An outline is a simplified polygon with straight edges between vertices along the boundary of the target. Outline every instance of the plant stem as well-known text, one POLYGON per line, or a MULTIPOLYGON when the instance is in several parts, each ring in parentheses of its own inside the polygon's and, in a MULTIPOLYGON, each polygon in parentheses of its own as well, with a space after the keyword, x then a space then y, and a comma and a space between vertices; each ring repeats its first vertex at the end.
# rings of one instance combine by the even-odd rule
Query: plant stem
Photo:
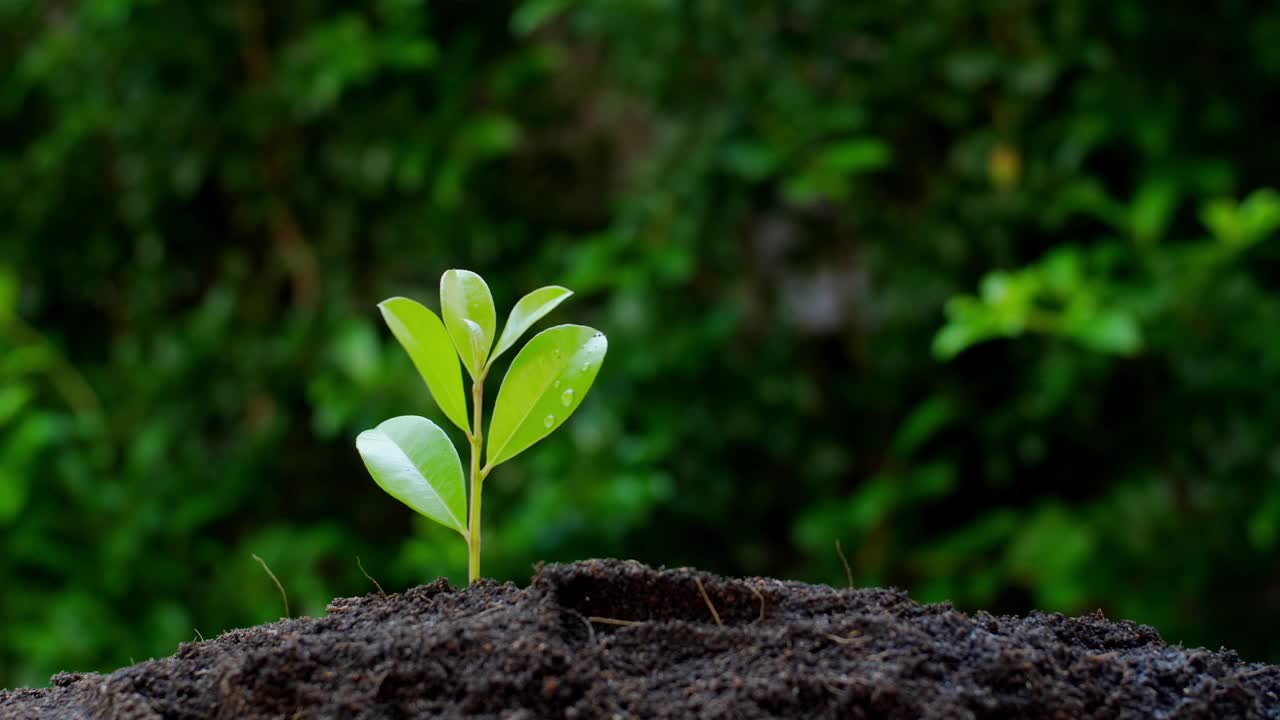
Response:
POLYGON ((482 418, 483 390, 484 372, 473 383, 472 393, 473 407, 473 427, 469 437, 471 446, 470 479, 470 502, 468 526, 469 569, 468 582, 473 584, 480 576, 481 528, 481 494, 484 475, 480 467, 480 455, 483 447, 482 418))

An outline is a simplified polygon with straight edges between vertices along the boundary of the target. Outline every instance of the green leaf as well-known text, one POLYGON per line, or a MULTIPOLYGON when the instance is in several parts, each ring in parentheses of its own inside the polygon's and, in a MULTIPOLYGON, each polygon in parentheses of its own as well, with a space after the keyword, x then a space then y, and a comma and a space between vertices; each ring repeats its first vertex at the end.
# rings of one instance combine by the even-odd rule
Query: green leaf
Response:
POLYGON ((473 321, 469 319, 463 319, 462 322, 465 328, 473 356, 478 358, 483 356, 485 351, 485 332, 483 328, 473 321))
POLYGON ((0 524, 6 523, 17 517, 25 504, 29 495, 29 482, 27 474, 22 472, 15 472, 4 466, 0 465, 0 524))
POLYGON ((570 0, 526 0, 512 14, 510 23, 512 31, 519 36, 525 36, 531 34, 567 8, 570 0))
POLYGON ((540 332, 517 354, 500 388, 489 432, 487 462, 491 467, 510 459, 549 434, 569 417, 583 400, 598 372, 607 351, 607 338, 595 329, 579 325, 561 325, 540 332))
POLYGON ((11 383, 0 387, 0 428, 19 414, 32 398, 31 389, 25 384, 11 383))
POLYGON ((1166 230, 1176 211, 1179 198, 1177 186, 1170 179, 1159 179, 1143 183, 1133 199, 1129 222, 1130 229, 1137 241, 1148 246, 1159 240, 1166 230))
POLYGON ((495 332, 496 324, 496 314, 489 288, 480 276, 470 271, 453 269, 444 273, 441 279, 441 306, 445 325, 464 364, 473 378, 478 378, 485 365, 495 332))
POLYGON ((792 202, 808 203, 824 196, 838 199, 848 192, 850 178, 884 168, 892 161, 892 151, 889 145, 875 137, 860 137, 826 145, 819 153, 807 162, 799 172, 787 178, 783 184, 783 194, 792 202))
POLYGON ((889 449, 891 456, 897 458, 907 458, 914 454, 939 431, 955 419, 957 413, 951 402, 943 395, 933 395, 918 405, 902 423, 894 434, 889 449))
POLYGON ((742 141, 728 144, 722 152, 721 162, 725 168, 739 177, 751 182, 758 182, 771 176, 777 171, 782 159, 776 149, 763 142, 742 141))
POLYGON ((1244 245, 1244 231, 1237 207, 1232 201, 1224 199, 1214 199, 1204 204, 1200 213, 1201 221, 1210 229, 1216 240, 1226 245, 1244 245))
POLYGON ((455 448, 441 428, 426 418, 415 416, 401 416, 386 420, 374 429, 364 431, 357 437, 356 445, 372 477, 383 490, 421 514, 464 535, 466 507, 462 465, 455 448))
POLYGON ((496 346, 489 360, 490 364, 517 341, 523 333, 536 322, 573 294, 571 290, 558 286, 547 286, 531 292, 520 299, 513 308, 496 346))
POLYGON ((516 147, 521 137, 521 129, 514 119, 505 115, 495 113, 478 115, 472 118, 457 139, 459 151, 465 154, 469 160, 475 161, 488 157, 501 155, 510 151, 516 147))
POLYGON ((19 285, 16 273, 7 266, 0 265, 0 319, 14 313, 17 303, 19 285))
POLYGON ((1252 192, 1240 206, 1240 214, 1242 223, 1251 240, 1256 242, 1264 239, 1280 227, 1280 195, 1273 190, 1267 188, 1252 192))
POLYGON ((824 170, 841 175, 848 175, 876 170, 886 167, 892 159, 891 147, 878 138, 863 137, 834 143, 826 147, 816 159, 816 163, 824 170))
POLYGON ((1083 344, 1096 351, 1121 355, 1132 355, 1142 349, 1142 336, 1140 328, 1135 318, 1121 311, 1103 311, 1089 318, 1074 333, 1083 344))
POLYGON ((1277 537, 1280 533, 1280 492, 1273 491, 1264 499, 1259 499, 1255 504, 1256 508, 1249 520, 1247 528, 1249 537, 1255 548, 1261 551, 1268 551, 1275 547, 1277 537))
POLYGON ((939 329, 932 342, 932 352, 935 358, 942 361, 948 361, 966 349, 982 340, 983 334, 970 325, 958 323, 950 323, 939 329))
POLYGON ((1280 195, 1269 189, 1256 191, 1239 204, 1227 199, 1216 199, 1208 202, 1201 209, 1201 220, 1211 231, 1219 242, 1237 249, 1242 249, 1264 239, 1280 227, 1280 195))
POLYGON ((408 353, 436 402, 447 417, 465 432, 470 432, 459 362, 449 335, 439 317, 416 301, 401 297, 393 297, 382 302, 378 306, 389 328, 408 353))

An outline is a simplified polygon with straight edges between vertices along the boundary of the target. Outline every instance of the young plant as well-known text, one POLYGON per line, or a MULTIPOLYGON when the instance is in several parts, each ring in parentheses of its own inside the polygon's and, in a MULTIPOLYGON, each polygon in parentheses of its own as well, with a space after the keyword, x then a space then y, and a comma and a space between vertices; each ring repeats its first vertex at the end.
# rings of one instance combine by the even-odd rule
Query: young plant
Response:
POLYGON ((464 270, 449 270, 441 277, 441 318, 418 302, 401 297, 388 298, 378 306, 391 331, 409 355, 443 414, 465 433, 470 447, 470 503, 468 512, 461 459, 442 428, 421 416, 397 416, 359 434, 356 446, 374 480, 385 491, 419 513, 461 534, 469 549, 469 583, 480 576, 481 500, 484 480, 496 466, 512 458, 554 431, 578 408, 592 384, 607 352, 607 339, 600 331, 581 325, 559 325, 538 333, 517 353, 499 389, 485 447, 482 420, 484 382, 494 362, 534 324, 573 293, 562 286, 546 286, 524 296, 513 308, 495 347, 496 314, 490 291, 480 275, 464 270), (471 413, 468 417, 460 365, 471 376, 471 413))

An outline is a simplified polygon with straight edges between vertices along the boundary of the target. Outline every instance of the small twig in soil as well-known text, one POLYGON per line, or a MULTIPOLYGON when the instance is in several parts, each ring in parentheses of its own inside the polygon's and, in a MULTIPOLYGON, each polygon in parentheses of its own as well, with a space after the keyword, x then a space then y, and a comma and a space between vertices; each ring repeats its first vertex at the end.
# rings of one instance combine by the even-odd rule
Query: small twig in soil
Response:
POLYGON ((764 620, 765 610, 765 599, 762 593, 761 593, 753 586, 748 585, 749 589, 754 593, 760 603, 759 614, 755 622, 756 623, 762 622, 764 620))
POLYGON ((570 609, 569 612, 578 617, 586 626, 588 630, 590 643, 593 645, 596 644, 596 639, 593 626, 588 618, 575 610, 570 609))
POLYGON ((278 588, 284 604, 286 618, 291 616, 286 593, 282 585, 278 579, 270 569, 262 558, 255 554, 251 553, 251 557, 259 563, 278 588))
POLYGON ((197 637, 200 642, 204 642, 205 640, 202 635, 198 629, 199 628, 193 628, 194 631, 197 637))
POLYGON ((634 621, 595 616, 589 616, 587 619, 591 622, 595 622, 623 626, 628 626, 641 625, 642 621, 634 621))
POLYGON ((386 671, 375 676, 371 676, 373 691, 373 697, 380 697, 381 695, 383 684, 390 675, 390 671, 386 671))
POLYGON ((849 637, 844 637, 832 634, 827 635, 828 638, 842 645, 857 643, 863 641, 861 634, 856 630, 851 630, 849 637))
POLYGON ((834 695, 839 696, 843 694, 843 689, 833 686, 833 682, 843 684, 846 688, 855 682, 847 676, 823 677, 822 682, 826 689, 834 695))
POLYGON ((366 578, 375 585, 381 597, 385 598, 386 594, 382 587, 365 569, 362 564, 360 557, 356 555, 357 565, 366 578))
POLYGON ((719 615, 704 587, 700 579, 695 577, 695 582, 715 621, 718 626, 722 626, 723 624, 719 615))
POLYGON ((839 556, 844 568, 846 575, 848 586, 850 589, 854 586, 851 568, 842 548, 842 547, 838 538, 835 542, 836 551, 839 556))

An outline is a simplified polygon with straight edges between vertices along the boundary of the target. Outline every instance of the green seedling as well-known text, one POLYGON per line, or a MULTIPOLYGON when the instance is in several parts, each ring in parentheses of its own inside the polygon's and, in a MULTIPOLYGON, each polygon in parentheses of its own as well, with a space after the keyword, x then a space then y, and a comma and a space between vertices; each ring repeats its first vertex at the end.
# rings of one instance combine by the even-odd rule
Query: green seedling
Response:
POLYGON ((490 292, 481 276, 465 270, 449 270, 441 277, 441 318, 418 302, 401 297, 388 298, 378 306, 391 331, 409 355, 443 414, 464 432, 470 446, 470 504, 468 509, 460 456, 440 426, 421 416, 396 416, 357 436, 356 446, 374 480, 386 492, 428 518, 460 533, 469 550, 468 578, 472 583, 480 577, 481 501, 484 480, 496 466, 519 454, 561 426, 583 401, 607 353, 607 340, 603 333, 582 325, 559 325, 538 333, 518 352, 500 386, 486 438, 481 429, 484 382, 495 361, 536 322, 573 294, 568 289, 554 285, 530 292, 515 305, 495 346, 496 312, 490 292), (467 411, 461 369, 465 367, 472 380, 470 418, 467 411))

